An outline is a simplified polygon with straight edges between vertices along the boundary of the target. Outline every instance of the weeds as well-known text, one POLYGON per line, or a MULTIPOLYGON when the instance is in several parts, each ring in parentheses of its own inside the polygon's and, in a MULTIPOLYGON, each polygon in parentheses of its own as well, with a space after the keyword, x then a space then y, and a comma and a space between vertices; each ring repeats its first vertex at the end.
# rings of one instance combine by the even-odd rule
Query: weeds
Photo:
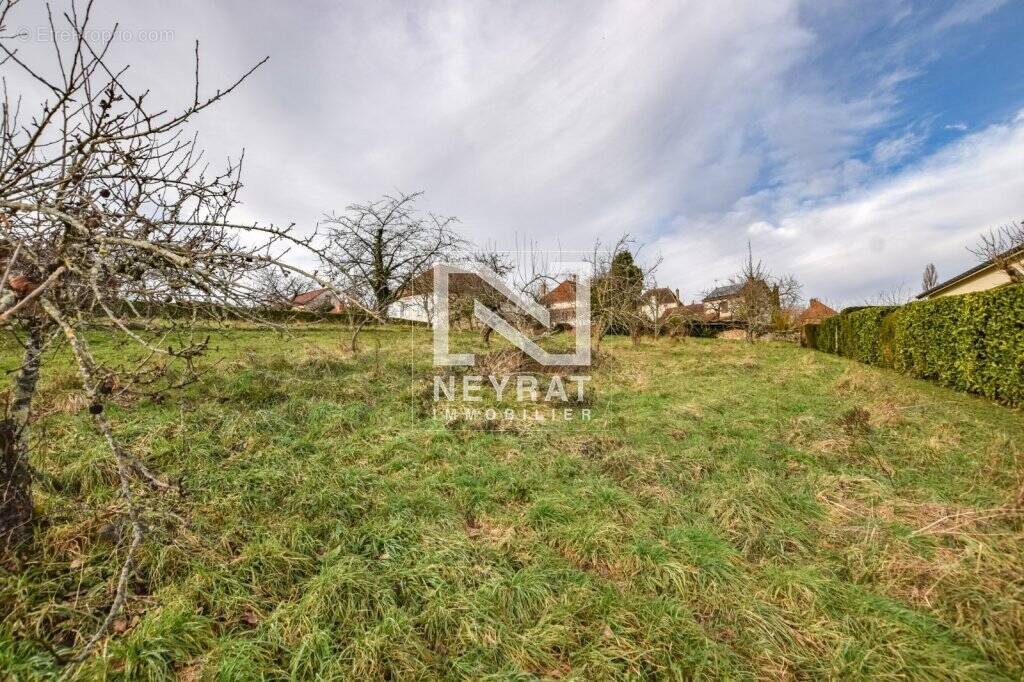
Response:
MULTIPOLYGON (((780 343, 752 346, 695 339, 647 341, 637 348, 609 338, 585 401, 595 414, 591 422, 449 423, 431 413, 429 339, 423 331, 370 330, 363 355, 344 353, 338 330, 310 328, 286 337, 241 331, 219 342, 220 369, 185 389, 181 406, 147 401, 114 416, 118 431, 145 458, 184 482, 185 497, 170 496, 151 512, 128 607, 107 642, 76 673, 81 679, 435 678, 852 678, 1013 679, 1024 672, 1024 522, 1021 517, 1024 427, 1018 410, 780 343)), ((123 539, 117 527, 116 477, 81 408, 63 402, 70 381, 60 369, 44 380, 36 452, 37 502, 44 522, 26 563, 0 574, 0 669, 17 679, 57 677, 65 658, 102 617, 123 539)), ((497 371, 522 364, 500 348, 484 357, 497 371)))

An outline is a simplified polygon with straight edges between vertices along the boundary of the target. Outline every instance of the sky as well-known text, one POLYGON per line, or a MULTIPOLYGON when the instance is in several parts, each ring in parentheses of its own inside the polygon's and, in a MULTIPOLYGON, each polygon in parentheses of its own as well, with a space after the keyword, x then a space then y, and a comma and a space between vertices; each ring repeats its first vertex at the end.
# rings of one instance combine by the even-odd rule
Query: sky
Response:
MULTIPOLYGON (((130 65, 129 78, 164 107, 191 101, 194 40, 200 40, 202 89, 209 92, 230 82, 266 55, 271 58, 242 88, 192 122, 212 164, 245 151, 244 188, 236 218, 284 224, 309 232, 324 215, 393 191, 424 191, 423 209, 459 217, 461 232, 478 244, 504 250, 524 245, 571 255, 630 234, 647 264, 659 260, 658 284, 679 289, 687 302, 735 274, 750 247, 774 272, 796 275, 805 293, 838 306, 872 301, 882 292, 918 293, 924 266, 933 261, 942 280, 977 263, 967 249, 981 232, 1024 215, 1024 0, 778 0, 487 2, 464 0, 335 2, 302 0, 96 0, 93 28, 100 31, 119 24, 110 59, 130 65)), ((41 3, 25 1, 10 21, 25 32, 23 54, 45 59, 47 32, 41 3)), ((31 96, 33 86, 3 66, 9 89, 31 96)))

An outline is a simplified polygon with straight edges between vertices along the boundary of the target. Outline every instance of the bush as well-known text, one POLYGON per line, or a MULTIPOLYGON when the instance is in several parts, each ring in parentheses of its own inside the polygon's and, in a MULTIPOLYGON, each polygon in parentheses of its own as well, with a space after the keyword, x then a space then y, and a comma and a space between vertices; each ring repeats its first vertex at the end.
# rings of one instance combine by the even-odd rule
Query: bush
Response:
POLYGON ((801 332, 800 344, 802 347, 813 348, 817 348, 817 338, 820 325, 818 324, 807 324, 802 327, 801 332))
POLYGON ((113 309, 129 318, 134 315, 136 310, 145 317, 158 317, 168 319, 190 318, 194 316, 211 321, 244 321, 256 318, 265 321, 277 323, 321 323, 346 324, 357 323, 370 316, 360 310, 339 314, 301 310, 267 308, 259 309, 249 309, 226 306, 192 306, 186 303, 164 303, 160 304, 135 302, 133 308, 129 308, 127 303, 116 303, 113 309))
POLYGON ((1024 404, 1024 285, 1014 285, 988 291, 912 303, 898 307, 873 307, 845 310, 840 315, 827 319, 807 334, 808 343, 823 351, 835 353, 867 363, 890 368, 920 378, 932 379, 959 390, 977 393, 1010 404, 1024 404))
POLYGON ((671 336, 709 338, 713 338, 721 330, 709 324, 704 320, 692 315, 675 314, 668 317, 660 326, 660 333, 671 336))

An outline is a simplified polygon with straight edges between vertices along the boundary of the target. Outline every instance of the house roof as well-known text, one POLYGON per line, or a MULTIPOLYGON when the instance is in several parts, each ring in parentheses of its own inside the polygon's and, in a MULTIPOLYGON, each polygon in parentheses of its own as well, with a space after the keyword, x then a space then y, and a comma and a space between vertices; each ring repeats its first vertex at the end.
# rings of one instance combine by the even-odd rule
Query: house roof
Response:
POLYGON ((800 314, 797 319, 797 325, 802 326, 808 324, 817 324, 829 317, 836 316, 837 312, 817 299, 812 298, 807 309, 800 314))
POLYGON ((727 285, 717 287, 711 290, 703 300, 707 302, 729 298, 739 295, 743 287, 743 283, 737 283, 733 284, 727 285))
POLYGON ((291 301, 293 305, 304 305, 316 300, 316 299, 329 290, 325 288, 319 288, 307 292, 301 293, 293 297, 291 301))
MULTIPOLYGON (((915 297, 921 299, 957 283, 960 281, 994 266, 995 258, 985 261, 953 277, 946 280, 927 290, 922 292, 915 297)), ((1002 258, 1011 257, 1019 254, 1024 255, 1024 245, 1019 245, 1008 250, 1002 253, 998 258, 1002 258)))
POLYGON ((570 279, 567 279, 558 284, 554 289, 539 298, 539 302, 543 305, 550 305, 560 303, 574 302, 576 298, 576 282, 570 279))
POLYGON ((686 305, 678 305, 664 311, 660 317, 658 322, 665 323, 669 318, 676 317, 680 317, 688 319, 698 319, 705 320, 707 317, 702 303, 697 303, 686 305))
POLYGON ((654 298, 659 305, 672 303, 676 304, 680 303, 679 299, 671 289, 664 287, 660 287, 658 288, 653 288, 644 293, 643 299, 649 299, 654 298))
MULTIPOLYGON (((477 274, 457 272, 448 274, 449 295, 463 295, 486 290, 488 286, 477 274)), ((434 290, 434 269, 428 269, 413 278, 397 297, 400 298, 413 295, 432 294, 434 290)))

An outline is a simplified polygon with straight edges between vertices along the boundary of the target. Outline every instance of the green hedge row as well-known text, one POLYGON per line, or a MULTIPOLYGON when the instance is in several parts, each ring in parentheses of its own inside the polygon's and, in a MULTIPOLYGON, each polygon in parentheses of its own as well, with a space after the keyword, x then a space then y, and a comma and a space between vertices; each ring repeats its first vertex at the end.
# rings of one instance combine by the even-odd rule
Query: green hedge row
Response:
POLYGON ((838 354, 871 364, 889 368, 920 378, 932 379, 959 390, 976 393, 1013 405, 1024 405, 1024 285, 1012 285, 993 290, 911 303, 896 307, 871 307, 846 310, 805 332, 805 342, 823 351, 838 354))

